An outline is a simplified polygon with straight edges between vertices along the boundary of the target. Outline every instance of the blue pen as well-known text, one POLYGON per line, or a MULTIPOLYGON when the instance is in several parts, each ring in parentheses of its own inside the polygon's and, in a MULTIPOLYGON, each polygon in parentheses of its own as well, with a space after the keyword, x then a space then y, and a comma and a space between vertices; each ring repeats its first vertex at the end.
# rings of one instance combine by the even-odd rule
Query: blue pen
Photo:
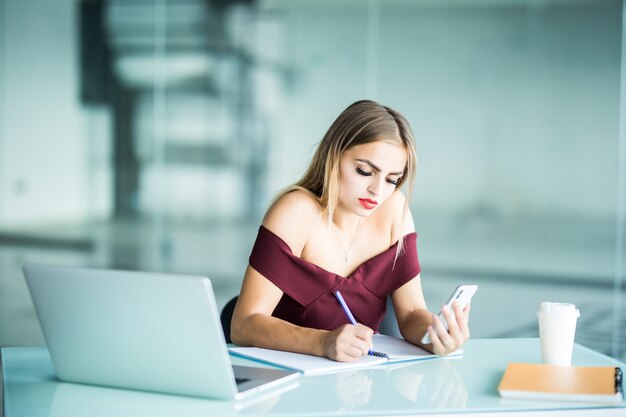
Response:
MULTIPOLYGON (((353 315, 347 304, 339 291, 335 291, 334 293, 340 304, 342 308, 348 317, 351 323, 356 326, 357 324, 356 320, 353 315)), ((388 355, 382 352, 372 351, 374 350, 369 350, 367 355, 387 358, 388 360, 388 355)))

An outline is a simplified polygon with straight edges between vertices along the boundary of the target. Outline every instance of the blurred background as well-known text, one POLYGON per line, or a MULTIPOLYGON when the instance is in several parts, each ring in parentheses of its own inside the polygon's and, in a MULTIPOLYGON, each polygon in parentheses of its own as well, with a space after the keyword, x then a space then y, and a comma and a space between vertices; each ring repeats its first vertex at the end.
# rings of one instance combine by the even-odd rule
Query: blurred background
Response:
POLYGON ((277 191, 300 178, 317 144, 336 116, 353 101, 369 97, 405 114, 416 134, 419 168, 411 205, 416 224, 424 290, 430 310, 437 310, 458 283, 479 283, 471 315, 472 337, 538 337, 536 312, 541 301, 572 302, 581 310, 576 342, 626 360, 626 333, 624 267, 624 197, 626 173, 626 67, 622 0, 111 0, 0 0, 0 346, 40 345, 44 342, 20 268, 26 262, 201 274, 212 278, 220 307, 237 294, 262 215, 277 191))

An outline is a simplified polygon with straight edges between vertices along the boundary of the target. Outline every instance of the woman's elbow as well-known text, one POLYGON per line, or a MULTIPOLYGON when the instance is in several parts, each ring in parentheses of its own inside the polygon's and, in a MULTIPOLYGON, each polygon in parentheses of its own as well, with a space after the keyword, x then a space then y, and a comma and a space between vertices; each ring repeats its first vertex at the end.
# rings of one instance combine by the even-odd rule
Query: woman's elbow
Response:
POLYGON ((232 342, 237 345, 245 345, 245 340, 244 333, 245 335, 243 320, 239 315, 234 314, 231 319, 230 334, 230 338, 232 342))
POLYGON ((256 345, 255 340, 258 336, 258 332, 257 331, 260 324, 257 319, 258 313, 254 313, 244 314, 236 311, 231 320, 231 325, 230 334, 232 343, 242 346, 251 346, 256 345))

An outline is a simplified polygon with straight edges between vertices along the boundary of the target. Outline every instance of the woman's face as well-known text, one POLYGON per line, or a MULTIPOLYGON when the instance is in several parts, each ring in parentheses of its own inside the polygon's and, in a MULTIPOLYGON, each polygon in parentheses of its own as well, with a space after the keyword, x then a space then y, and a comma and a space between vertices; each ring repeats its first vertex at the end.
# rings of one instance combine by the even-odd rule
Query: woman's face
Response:
POLYGON ((407 152, 403 146, 385 141, 377 141, 351 147, 343 154, 339 162, 340 184, 341 189, 340 196, 340 206, 348 211, 353 212, 361 216, 368 216, 388 198, 396 190, 396 185, 402 176, 407 162, 407 152))

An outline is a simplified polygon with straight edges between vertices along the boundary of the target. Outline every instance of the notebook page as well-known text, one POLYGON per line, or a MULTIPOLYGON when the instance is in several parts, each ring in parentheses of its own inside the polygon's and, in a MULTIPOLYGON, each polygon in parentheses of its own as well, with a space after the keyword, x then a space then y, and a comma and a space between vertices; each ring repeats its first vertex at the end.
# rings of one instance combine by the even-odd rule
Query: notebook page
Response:
POLYGON ((355 362, 339 362, 323 357, 309 355, 276 350, 251 347, 230 347, 229 350, 232 354, 254 360, 290 369, 296 370, 308 375, 335 372, 350 369, 364 368, 387 362, 388 359, 370 356, 364 356, 355 362))
MULTIPOLYGON (((386 335, 376 334, 373 337, 374 350, 385 353, 389 356, 389 362, 432 359, 438 357, 437 355, 429 352, 422 348, 412 344, 402 339, 386 335)), ((448 356, 456 356, 464 354, 462 349, 457 350, 448 356)))

